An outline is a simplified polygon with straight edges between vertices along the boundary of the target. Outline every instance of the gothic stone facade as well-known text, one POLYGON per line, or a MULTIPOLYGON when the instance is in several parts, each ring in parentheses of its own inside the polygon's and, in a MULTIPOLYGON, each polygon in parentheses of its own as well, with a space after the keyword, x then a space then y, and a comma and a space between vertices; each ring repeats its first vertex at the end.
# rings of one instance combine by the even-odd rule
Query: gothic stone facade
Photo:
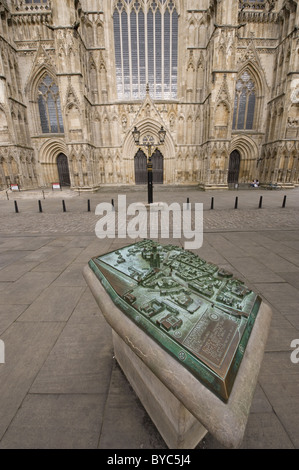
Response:
POLYGON ((236 182, 246 184, 256 177, 261 183, 272 182, 291 187, 298 184, 299 122, 299 0, 4 0, 0 0, 1 23, 0 28, 0 189, 4 190, 15 182, 22 189, 49 187, 55 182, 69 183, 71 188, 94 190, 105 185, 136 185, 136 155, 146 158, 136 146, 132 134, 135 125, 140 131, 142 139, 151 136, 156 140, 161 125, 166 131, 165 144, 159 148, 161 180, 164 184, 193 184, 203 188, 227 188, 236 182))

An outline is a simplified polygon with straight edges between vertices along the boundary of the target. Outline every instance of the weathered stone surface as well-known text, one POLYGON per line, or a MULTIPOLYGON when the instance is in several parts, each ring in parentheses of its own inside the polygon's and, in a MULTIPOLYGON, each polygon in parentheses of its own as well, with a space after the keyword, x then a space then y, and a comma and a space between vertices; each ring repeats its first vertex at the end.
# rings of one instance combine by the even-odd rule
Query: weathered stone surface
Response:
POLYGON ((263 355, 271 317, 271 310, 266 304, 262 303, 242 361, 228 403, 224 403, 202 384, 184 367, 161 347, 117 308, 91 269, 87 265, 84 269, 84 276, 104 316, 112 328, 147 367, 151 371, 200 423, 224 445, 228 447, 239 447, 242 441, 263 355))

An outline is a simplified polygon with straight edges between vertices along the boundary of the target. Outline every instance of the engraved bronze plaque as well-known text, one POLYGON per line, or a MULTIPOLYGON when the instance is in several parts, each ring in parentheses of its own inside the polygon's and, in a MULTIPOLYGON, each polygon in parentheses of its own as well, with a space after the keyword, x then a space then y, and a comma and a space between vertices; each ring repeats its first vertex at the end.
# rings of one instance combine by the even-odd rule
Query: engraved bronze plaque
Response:
POLYGON ((151 240, 145 240, 89 260, 89 265, 119 309, 176 359, 223 401, 228 400, 241 361, 261 302, 260 297, 229 273, 213 264, 208 263, 193 253, 173 245, 161 245, 151 240))

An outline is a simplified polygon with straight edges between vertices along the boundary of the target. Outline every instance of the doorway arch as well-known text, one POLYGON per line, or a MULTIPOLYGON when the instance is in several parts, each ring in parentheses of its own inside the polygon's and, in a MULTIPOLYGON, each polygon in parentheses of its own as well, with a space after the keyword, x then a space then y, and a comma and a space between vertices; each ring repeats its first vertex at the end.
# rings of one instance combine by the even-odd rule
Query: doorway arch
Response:
POLYGON ((237 184, 239 180, 240 164, 241 158, 240 154, 238 150, 234 150, 230 155, 229 159, 228 178, 228 184, 237 184))
POLYGON ((70 176, 69 171, 68 160, 66 156, 62 153, 60 153, 57 157, 57 165, 59 180, 60 185, 63 186, 70 186, 70 176))

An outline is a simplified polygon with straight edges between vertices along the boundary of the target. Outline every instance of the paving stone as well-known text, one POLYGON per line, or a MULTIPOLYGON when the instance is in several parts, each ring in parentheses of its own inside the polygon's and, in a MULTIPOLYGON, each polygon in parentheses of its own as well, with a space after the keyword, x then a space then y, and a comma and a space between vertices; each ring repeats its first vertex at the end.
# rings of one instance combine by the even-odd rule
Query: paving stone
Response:
POLYGON ((0 395, 1 399, 0 408, 0 439, 1 439, 14 417, 18 409, 25 397, 33 381, 44 362, 51 349, 62 331, 63 325, 55 322, 47 323, 42 322, 38 323, 26 323, 14 322, 5 332, 1 337, 5 345, 5 363, 0 365, 0 395))
POLYGON ((298 315, 299 295, 299 291, 294 287, 285 282, 286 283, 271 283, 269 279, 269 281, 265 283, 261 282, 258 286, 264 297, 280 312, 284 315, 298 315))
POLYGON ((51 244, 47 245, 40 248, 35 251, 30 252, 24 259, 25 262, 36 262, 40 263, 45 262, 59 253, 62 253, 63 249, 64 248, 57 248, 51 244))
POLYGON ((35 299, 24 313, 20 316, 19 321, 27 322, 38 321, 48 321, 46 322, 55 321, 64 322, 68 320, 84 291, 84 287, 56 286, 53 284, 48 288, 47 288, 35 299))
POLYGON ((142 405, 116 362, 114 363, 108 399, 105 411, 105 418, 102 429, 99 444, 99 449, 168 449, 162 438, 151 421, 148 417, 142 405))
POLYGON ((244 438, 241 448, 244 449, 294 449, 294 445, 289 437, 282 424, 274 412, 268 413, 250 413, 245 433, 244 438))
POLYGON ((83 277, 82 272, 83 269, 86 264, 85 262, 84 264, 78 263, 73 263, 61 273, 53 283, 53 286, 86 286, 86 283, 83 277))
POLYGON ((104 321, 95 320, 87 323, 71 323, 66 326, 42 368, 36 378, 30 390, 31 393, 97 393, 107 396, 110 380, 113 357, 113 349, 110 329, 104 321))
POLYGON ((15 262, 16 261, 21 259, 25 257, 28 253, 27 251, 5 251, 1 253, 0 254, 0 269, 1 269, 15 262))
POLYGON ((50 258, 46 263, 42 263, 33 270, 40 273, 45 272, 49 272, 51 271, 56 272, 60 272, 67 268, 77 257, 81 252, 83 248, 69 248, 50 258))
MULTIPOLYGON (((101 322, 103 322, 103 317, 95 300, 93 295, 87 286, 74 310, 69 320, 69 323, 83 323, 88 322, 96 318, 101 322)), ((105 320, 103 324, 106 324, 105 320)))
POLYGON ((12 283, 2 283, 1 289, 0 304, 10 305, 13 304, 31 304, 38 296, 42 291, 50 285, 57 276, 57 273, 45 272, 42 276, 37 272, 30 272, 25 274, 19 279, 12 283))
MULTIPOLYGON (((73 196, 67 200, 67 213, 62 212, 61 193, 43 201, 44 214, 38 214, 37 201, 18 194, 20 213, 14 214, 13 201, 0 200, 0 338, 5 341, 5 364, 0 364, 0 448, 35 448, 166 449, 165 444, 113 358, 111 333, 81 275, 81 269, 91 258, 136 241, 131 239, 97 239, 94 228, 99 218, 94 212, 97 203, 114 201, 117 210, 117 194, 127 194, 127 204, 139 201, 146 203, 147 193, 145 187, 134 191, 130 188, 101 189, 99 193, 74 197, 74 193, 64 192, 73 196), (91 199, 92 213, 86 212, 87 197, 91 199)), ((298 433, 299 406, 298 399, 299 365, 291 362, 291 340, 299 337, 299 233, 298 188, 289 192, 286 210, 281 208, 282 194, 246 191, 199 191, 194 188, 154 188, 154 201, 185 203, 188 195, 192 204, 203 202, 204 230, 203 245, 196 253, 208 261, 225 268, 261 295, 273 308, 272 322, 242 448, 280 449, 299 448, 298 433), (260 194, 264 196, 263 209, 257 208, 260 194), (239 209, 234 211, 234 198, 239 195, 239 209), (210 209, 211 196, 215 198, 215 210, 210 209)), ((196 448, 200 449, 222 449, 221 445, 209 433, 196 448)), ((184 239, 163 239, 160 235, 157 241, 183 246, 184 239)))
POLYGON ((29 306, 27 305, 0 305, 0 334, 4 334, 3 333, 23 312, 29 306))
POLYGON ((267 351, 264 355, 263 361, 261 367, 259 376, 261 380, 268 376, 274 376, 278 377, 278 380, 284 381, 284 380, 295 377, 298 374, 299 370, 298 364, 293 364, 291 361, 291 351, 287 351, 269 352, 267 351))
POLYGON ((255 391, 250 410, 250 413, 267 413, 272 411, 272 406, 269 400, 259 383, 258 383, 255 391))
POLYGON ((247 256, 239 258, 235 257, 230 257, 229 260, 232 265, 247 279, 252 282, 257 283, 267 282, 272 283, 278 283, 284 280, 280 277, 270 269, 260 262, 252 257, 247 256))
POLYGON ((22 275, 32 270, 39 263, 37 262, 27 262, 22 259, 16 262, 11 264, 0 270, 0 282, 13 282, 24 276, 22 275))
POLYGON ((285 328, 279 327, 275 327, 271 325, 270 328, 269 335, 266 347, 267 351, 284 351, 293 350, 290 346, 293 339, 297 337, 299 332, 295 328, 291 327, 285 328))
POLYGON ((18 411, 12 424, 0 443, 0 448, 5 449, 95 449, 98 443, 103 417, 104 404, 98 395, 91 394, 49 395, 31 395, 29 394, 18 411))

